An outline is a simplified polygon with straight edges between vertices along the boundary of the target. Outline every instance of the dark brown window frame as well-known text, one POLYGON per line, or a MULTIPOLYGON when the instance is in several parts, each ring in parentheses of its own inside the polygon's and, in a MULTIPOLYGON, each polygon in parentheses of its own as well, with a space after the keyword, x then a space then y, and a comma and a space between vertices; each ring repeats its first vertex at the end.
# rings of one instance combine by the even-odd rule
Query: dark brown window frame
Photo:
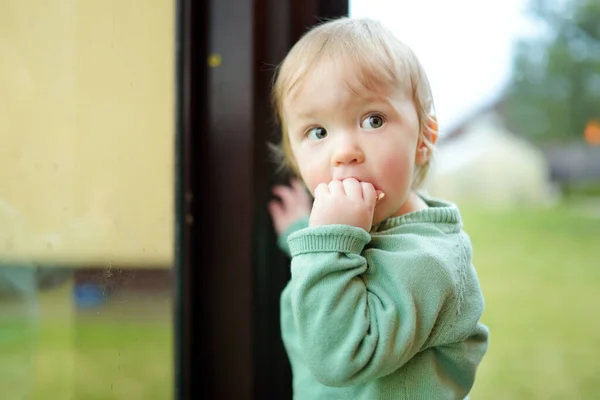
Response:
POLYGON ((276 240, 266 208, 271 185, 282 178, 274 177, 265 145, 277 131, 270 110, 269 91, 274 65, 279 63, 293 43, 311 26, 323 19, 347 15, 349 2, 338 0, 178 0, 176 28, 176 209, 175 352, 176 362, 175 377, 176 399, 186 399, 197 394, 203 398, 228 399, 291 399, 291 373, 279 334, 279 295, 289 277, 288 261, 276 247, 276 240))

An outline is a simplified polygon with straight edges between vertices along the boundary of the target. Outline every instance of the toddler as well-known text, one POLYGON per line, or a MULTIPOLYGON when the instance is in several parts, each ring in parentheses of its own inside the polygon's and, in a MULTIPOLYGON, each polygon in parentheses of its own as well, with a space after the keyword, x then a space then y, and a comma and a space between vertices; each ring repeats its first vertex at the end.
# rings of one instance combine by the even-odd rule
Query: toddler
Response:
POLYGON ((291 279, 281 295, 281 325, 283 340, 292 367, 294 398, 311 400, 444 399, 466 399, 475 381, 476 371, 488 347, 488 328, 479 322, 485 305, 476 273, 471 261, 471 242, 463 231, 459 210, 453 204, 417 193, 426 176, 438 132, 430 87, 424 70, 412 51, 378 22, 367 19, 341 18, 324 23, 307 32, 294 46, 279 67, 273 91, 275 108, 282 128, 281 152, 283 165, 290 168, 301 180, 273 188, 278 199, 268 204, 281 247, 291 257, 291 279))

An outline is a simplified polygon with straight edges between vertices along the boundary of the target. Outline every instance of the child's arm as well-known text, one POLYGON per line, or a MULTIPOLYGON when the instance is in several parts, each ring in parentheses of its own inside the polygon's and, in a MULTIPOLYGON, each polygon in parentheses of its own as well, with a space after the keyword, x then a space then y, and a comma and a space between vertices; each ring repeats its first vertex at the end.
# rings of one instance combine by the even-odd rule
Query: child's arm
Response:
POLYGON ((397 251, 380 251, 370 256, 371 264, 360 254, 370 238, 368 233, 359 228, 343 225, 331 225, 309 228, 291 234, 289 241, 292 257, 291 302, 295 323, 305 360, 317 379, 328 386, 344 386, 358 384, 387 375, 404 365, 420 351, 435 343, 444 333, 447 321, 453 324, 452 332, 465 332, 464 340, 480 317, 483 305, 477 287, 468 288, 463 294, 472 297, 473 307, 465 307, 461 314, 457 316, 456 299, 460 282, 434 253, 425 250, 408 235, 397 242, 397 251))

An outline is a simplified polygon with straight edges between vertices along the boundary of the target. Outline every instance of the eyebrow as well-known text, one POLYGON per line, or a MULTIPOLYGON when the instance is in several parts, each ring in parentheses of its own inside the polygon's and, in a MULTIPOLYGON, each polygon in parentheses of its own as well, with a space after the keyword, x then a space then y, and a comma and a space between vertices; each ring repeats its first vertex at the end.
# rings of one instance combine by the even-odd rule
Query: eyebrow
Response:
POLYGON ((313 110, 308 110, 310 111, 302 111, 294 113, 296 117, 296 118, 303 119, 308 119, 315 118, 315 116, 319 113, 313 110))
MULTIPOLYGON (((391 105, 390 97, 379 96, 375 97, 363 97, 359 100, 353 101, 358 105, 362 107, 371 104, 382 104, 391 105)), ((307 109, 294 112, 295 115, 301 118, 309 118, 313 117, 319 113, 319 109, 307 109)))

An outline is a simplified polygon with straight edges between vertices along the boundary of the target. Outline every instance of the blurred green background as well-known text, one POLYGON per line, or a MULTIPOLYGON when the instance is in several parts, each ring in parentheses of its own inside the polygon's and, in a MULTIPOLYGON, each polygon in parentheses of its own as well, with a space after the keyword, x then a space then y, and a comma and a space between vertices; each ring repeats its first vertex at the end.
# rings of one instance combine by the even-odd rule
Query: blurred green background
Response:
POLYGON ((600 324, 596 317, 600 304, 598 285, 600 279, 600 197, 593 202, 581 201, 567 201, 557 206, 543 210, 537 209, 502 212, 484 212, 469 208, 464 211, 465 226, 472 238, 474 249, 474 261, 482 283, 486 304, 483 321, 491 328, 490 350, 481 367, 473 394, 472 399, 596 399, 600 394, 600 381, 597 374, 598 354, 600 350, 600 324))

